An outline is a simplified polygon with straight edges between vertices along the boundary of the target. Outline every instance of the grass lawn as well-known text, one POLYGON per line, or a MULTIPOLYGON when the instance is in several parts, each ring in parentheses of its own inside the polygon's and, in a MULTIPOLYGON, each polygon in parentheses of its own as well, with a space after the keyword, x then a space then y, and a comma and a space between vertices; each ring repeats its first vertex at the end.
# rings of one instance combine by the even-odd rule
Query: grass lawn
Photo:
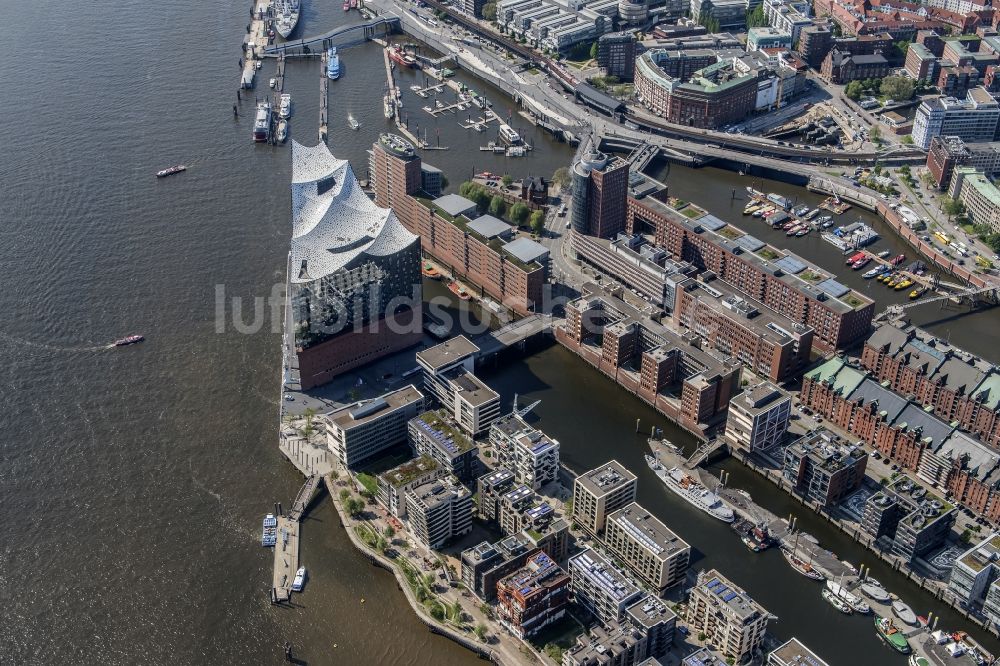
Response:
POLYGON ((770 248, 766 247, 757 252, 758 256, 770 261, 777 260, 781 255, 776 252, 770 248))
POLYGON ((367 490, 373 494, 377 494, 377 482, 374 476, 364 472, 357 474, 357 481, 367 490))
POLYGON ((692 206, 687 206, 682 212, 682 214, 690 219, 700 217, 705 213, 701 210, 692 206))

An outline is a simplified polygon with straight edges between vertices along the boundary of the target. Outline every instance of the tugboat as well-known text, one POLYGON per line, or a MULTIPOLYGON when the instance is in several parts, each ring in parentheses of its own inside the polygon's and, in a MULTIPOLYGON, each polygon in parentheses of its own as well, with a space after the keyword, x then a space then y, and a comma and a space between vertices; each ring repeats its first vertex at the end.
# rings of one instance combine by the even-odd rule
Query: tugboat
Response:
POLYGON ((114 341, 113 346, 119 347, 132 345, 144 341, 144 336, 136 334, 137 335, 131 335, 114 341))
POLYGON ((894 625, 892 619, 876 616, 874 622, 877 633, 882 640, 893 649, 902 654, 910 654, 912 650, 907 639, 894 625))
POLYGON ((187 167, 184 165, 175 165, 163 170, 157 172, 156 175, 157 178, 163 178, 181 172, 186 171, 187 167))

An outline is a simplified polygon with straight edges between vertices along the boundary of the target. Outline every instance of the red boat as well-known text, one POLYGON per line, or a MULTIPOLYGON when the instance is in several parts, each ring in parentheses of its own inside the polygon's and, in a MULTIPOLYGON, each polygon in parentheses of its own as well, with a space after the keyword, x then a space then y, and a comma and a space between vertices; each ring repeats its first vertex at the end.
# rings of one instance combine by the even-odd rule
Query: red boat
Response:
POLYGON ((117 347, 126 346, 139 343, 144 340, 144 336, 140 335, 130 335, 126 337, 116 340, 113 344, 117 347))
POLYGON ((852 264, 852 268, 855 270, 859 270, 867 265, 871 261, 870 257, 865 256, 852 264))
POLYGON ((897 266, 907 259, 905 254, 900 254, 892 259, 889 263, 893 266, 897 266))
POLYGON ((342 7, 345 12, 349 11, 350 7, 350 5, 348 1, 345 1, 342 7))
POLYGON ((416 59, 410 54, 404 52, 398 47, 391 47, 389 50, 389 56, 391 60, 402 66, 409 67, 414 67, 416 63, 416 59))
POLYGON ((846 265, 851 265, 865 257, 865 252, 857 252, 849 257, 846 261, 846 265))
POLYGON ((350 8, 357 8, 358 4, 357 0, 350 0, 350 8))
POLYGON ((453 292, 459 299, 463 300, 469 300, 471 296, 465 289, 456 282, 451 282, 448 286, 449 290, 453 292))

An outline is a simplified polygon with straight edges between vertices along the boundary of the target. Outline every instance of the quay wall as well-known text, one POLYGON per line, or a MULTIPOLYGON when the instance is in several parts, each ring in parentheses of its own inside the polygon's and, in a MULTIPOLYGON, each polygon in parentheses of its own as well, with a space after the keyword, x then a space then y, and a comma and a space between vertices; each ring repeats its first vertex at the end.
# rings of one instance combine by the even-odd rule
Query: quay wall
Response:
POLYGON ((387 558, 370 550, 360 539, 351 527, 351 522, 340 503, 335 500, 334 481, 329 475, 324 477, 331 500, 338 514, 340 526, 344 529, 352 543, 372 564, 391 573, 396 579, 398 588, 402 591, 416 616, 426 625, 431 632, 448 638, 475 653, 481 658, 488 660, 500 666, 509 666, 498 653, 486 646, 477 643, 449 627, 441 625, 428 615, 422 604, 417 600, 400 570, 387 558))
POLYGON ((922 240, 921 235, 909 228, 900 214, 876 196, 867 194, 825 178, 812 177, 809 182, 809 190, 829 194, 835 194, 855 205, 877 213, 885 221, 909 244, 922 256, 935 266, 958 279, 975 287, 986 287, 996 284, 996 280, 989 276, 975 272, 953 260, 939 251, 934 245, 922 240))
POLYGON ((781 473, 757 464, 745 451, 733 456, 746 466, 788 494, 803 506, 808 508, 873 553, 882 561, 906 577, 940 601, 949 605, 969 620, 985 630, 995 637, 1000 638, 1000 630, 987 620, 970 613, 968 609, 962 607, 946 587, 930 578, 921 576, 908 567, 904 567, 902 561, 891 553, 877 548, 875 540, 861 533, 858 528, 849 526, 828 511, 823 510, 822 504, 808 502, 793 491, 790 484, 786 483, 781 473))

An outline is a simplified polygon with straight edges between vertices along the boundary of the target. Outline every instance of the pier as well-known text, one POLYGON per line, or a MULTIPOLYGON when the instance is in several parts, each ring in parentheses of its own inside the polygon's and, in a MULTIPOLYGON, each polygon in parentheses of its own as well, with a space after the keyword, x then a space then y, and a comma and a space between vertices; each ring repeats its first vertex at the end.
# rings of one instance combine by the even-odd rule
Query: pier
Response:
POLYGON ((252 11, 252 15, 247 34, 243 42, 243 53, 240 84, 239 88, 248 89, 253 87, 257 68, 258 57, 265 51, 268 45, 267 29, 271 10, 271 0, 256 0, 252 11))
MULTIPOLYGON (((340 27, 322 34, 290 42, 284 42, 280 44, 270 45, 262 50, 261 57, 276 57, 280 54, 310 54, 314 48, 325 49, 336 42, 338 46, 346 46, 347 44, 371 40, 379 34, 388 34, 399 29, 400 25, 399 17, 381 17, 366 23, 340 27)), ((260 0, 261 4, 269 4, 269 0, 260 0)))
POLYGON ((319 142, 326 142, 328 134, 328 92, 330 79, 327 75, 328 54, 324 49, 321 56, 320 67, 320 95, 319 118, 319 142))
POLYGON ((274 547, 274 560, 271 595, 271 603, 283 603, 289 601, 292 594, 291 585, 299 566, 300 535, 299 531, 302 517, 318 492, 321 479, 320 475, 315 473, 308 477, 298 493, 288 514, 277 516, 277 542, 274 547))

